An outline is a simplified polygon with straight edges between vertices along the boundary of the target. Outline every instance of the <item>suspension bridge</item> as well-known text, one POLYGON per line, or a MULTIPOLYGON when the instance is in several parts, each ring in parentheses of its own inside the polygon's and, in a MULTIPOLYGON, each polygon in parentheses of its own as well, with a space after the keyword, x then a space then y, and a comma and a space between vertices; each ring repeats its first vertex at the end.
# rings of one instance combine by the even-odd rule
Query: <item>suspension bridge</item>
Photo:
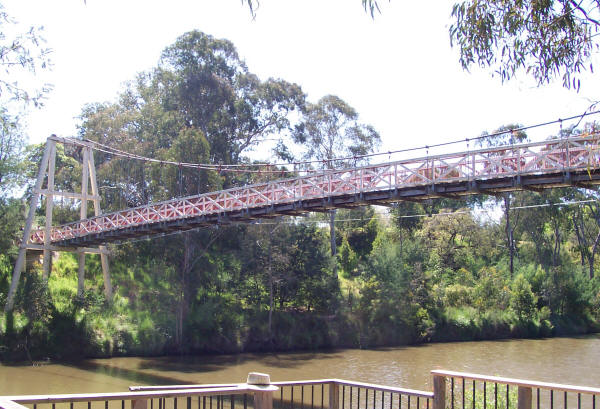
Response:
POLYGON ((600 132, 575 137, 465 151, 337 170, 320 171, 304 176, 272 181, 171 200, 105 214, 101 212, 93 155, 94 143, 77 141, 83 148, 82 192, 78 193, 54 191, 54 163, 57 143, 68 143, 63 139, 52 137, 48 139, 40 168, 8 297, 6 309, 12 309, 20 273, 24 266, 26 250, 44 251, 43 272, 46 279, 49 273, 52 251, 75 251, 80 254, 79 293, 83 292, 83 268, 85 253, 101 253, 107 299, 111 294, 105 244, 145 236, 149 237, 174 231, 183 231, 210 225, 246 222, 283 215, 295 216, 310 212, 328 211, 337 208, 349 208, 371 204, 386 205, 401 201, 420 201, 436 198, 459 199, 467 195, 478 194, 498 195, 509 191, 524 190, 540 191, 549 188, 573 186, 587 188, 600 183, 600 132), (81 200, 81 219, 72 223, 52 226, 52 206, 55 195, 81 200), (33 217, 41 196, 46 196, 46 222, 44 228, 32 229, 33 217), (93 202, 95 216, 87 217, 87 201, 93 202))

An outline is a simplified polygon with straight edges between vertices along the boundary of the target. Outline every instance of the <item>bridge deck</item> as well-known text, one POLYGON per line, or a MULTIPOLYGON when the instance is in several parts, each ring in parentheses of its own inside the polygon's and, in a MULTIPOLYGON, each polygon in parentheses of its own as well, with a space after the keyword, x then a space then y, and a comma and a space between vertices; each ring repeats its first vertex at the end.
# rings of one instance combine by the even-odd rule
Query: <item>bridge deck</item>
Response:
MULTIPOLYGON (((182 231, 206 225, 236 222, 285 215, 298 215, 303 213, 371 204, 383 204, 405 200, 414 201, 443 197, 458 198, 465 195, 485 193, 489 194, 524 189, 536 190, 553 187, 574 186, 586 187, 600 182, 600 133, 577 137, 418 158, 362 167, 324 172, 302 177, 274 181, 162 202, 102 215, 52 228, 50 241, 57 246, 86 246, 123 240, 127 238, 154 235, 172 231, 182 231)), ((44 230, 37 230, 31 234, 30 243, 44 243, 44 230)))

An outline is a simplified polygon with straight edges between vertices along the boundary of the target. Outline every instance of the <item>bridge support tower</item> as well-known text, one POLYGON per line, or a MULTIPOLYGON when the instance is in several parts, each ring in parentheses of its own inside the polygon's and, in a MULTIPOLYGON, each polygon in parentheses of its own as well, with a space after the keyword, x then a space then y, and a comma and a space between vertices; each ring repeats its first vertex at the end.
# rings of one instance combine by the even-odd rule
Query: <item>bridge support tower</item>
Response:
POLYGON ((79 254, 78 277, 78 298, 84 295, 85 260, 85 253, 92 253, 100 254, 104 281, 104 288, 106 299, 110 301, 112 297, 112 288, 108 260, 108 251, 104 245, 97 248, 77 247, 65 247, 53 245, 51 240, 54 197, 61 197, 81 200, 80 219, 87 219, 88 201, 92 202, 95 216, 101 215, 100 198, 97 185, 92 145, 81 141, 76 142, 82 147, 82 176, 80 193, 56 191, 54 182, 56 159, 56 143, 68 144, 69 142, 53 135, 47 140, 30 203, 17 258, 14 268, 5 308, 5 312, 11 311, 14 307, 15 296, 21 274, 25 266, 27 250, 43 251, 42 278, 46 285, 50 274, 53 251, 66 251, 75 252, 79 254), (42 200, 44 195, 46 208, 45 213, 44 244, 31 243, 31 236, 34 217, 38 205, 42 200))

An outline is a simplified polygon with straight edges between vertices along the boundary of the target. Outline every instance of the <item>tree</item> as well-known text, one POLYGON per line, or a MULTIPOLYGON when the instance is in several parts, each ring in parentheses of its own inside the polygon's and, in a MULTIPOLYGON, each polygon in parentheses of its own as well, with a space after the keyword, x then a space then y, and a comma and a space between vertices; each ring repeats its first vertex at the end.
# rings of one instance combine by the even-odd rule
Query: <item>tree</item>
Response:
POLYGON ((421 229, 417 232, 416 236, 421 239, 422 246, 428 250, 429 264, 440 271, 457 271, 461 268, 473 270, 473 256, 490 257, 493 253, 493 242, 483 234, 482 227, 476 222, 468 209, 463 209, 452 213, 447 209, 442 211, 447 214, 424 219, 421 229))
MULTIPOLYGON (((363 124, 358 122, 358 113, 349 105, 339 97, 332 95, 323 96, 316 104, 308 104, 301 121, 296 127, 293 134, 293 138, 296 143, 302 144, 305 150, 303 156, 307 160, 317 160, 321 169, 331 169, 355 166, 368 161, 362 156, 374 151, 380 143, 380 136, 371 125, 363 124)), ((331 252, 332 256, 336 256, 335 223, 335 211, 331 211, 330 216, 330 230, 331 252)))
POLYGON ((3 238, 0 247, 0 253, 5 254, 14 243, 15 234, 21 221, 21 204, 14 197, 16 188, 23 186, 26 179, 25 174, 27 170, 24 161, 24 148, 26 137, 21 127, 23 110, 31 102, 35 107, 39 106, 44 95, 50 88, 47 84, 40 87, 30 86, 24 86, 16 78, 26 73, 36 74, 39 70, 48 68, 50 51, 42 46, 44 41, 41 36, 42 28, 34 27, 23 33, 19 32, 15 22, 8 14, 0 3, 0 68, 4 74, 0 76, 0 218, 2 225, 3 238))
POLYGON ((584 195, 577 191, 570 198, 588 202, 574 208, 569 214, 571 215, 574 230, 578 244, 578 249, 580 253, 582 267, 587 260, 590 280, 594 278, 595 272, 594 268, 595 262, 595 256, 598 250, 600 243, 600 205, 595 201, 590 201, 589 196, 596 198, 598 194, 595 188, 591 195, 584 195))
MULTIPOLYGON (((164 94, 163 100, 168 110, 176 110, 185 125, 197 127, 205 134, 210 146, 210 159, 211 163, 236 164, 243 160, 243 154, 255 147, 269 135, 283 132, 290 127, 289 113, 303 107, 305 96, 299 86, 279 79, 260 81, 256 75, 249 73, 233 44, 229 40, 217 39, 198 31, 191 31, 180 36, 175 43, 163 51, 159 67, 153 75, 153 86, 157 92, 164 94)), ((230 185, 231 181, 226 180, 225 186, 230 185)))
MULTIPOLYGON (((523 126, 517 124, 510 124, 499 128, 488 137, 477 141, 477 145, 491 147, 510 145, 517 143, 522 143, 528 140, 527 134, 523 131, 518 129, 523 126)), ((502 197, 504 208, 505 233, 507 248, 509 252, 509 264, 511 279, 514 272, 514 257, 516 250, 516 242, 514 236, 514 225, 518 223, 518 215, 514 223, 511 223, 511 201, 516 194, 507 192, 502 197)), ((485 136, 488 132, 484 132, 481 136, 485 136)))
POLYGON ((41 35, 42 27, 32 27, 24 33, 6 34, 14 32, 15 21, 4 11, 4 7, 0 3, 0 64, 5 76, 0 76, 0 97, 5 103, 9 101, 18 101, 26 103, 32 103, 36 106, 40 105, 43 97, 51 88, 48 84, 44 84, 39 87, 24 87, 18 80, 10 79, 17 72, 27 71, 34 75, 41 69, 47 69, 50 63, 49 58, 50 50, 42 46, 44 40, 41 35))
MULTIPOLYGON (((305 96, 299 86, 279 79, 262 80, 248 71, 233 44, 227 40, 214 38, 197 30, 184 34, 163 51, 159 66, 150 72, 140 74, 119 97, 118 102, 111 104, 97 104, 86 107, 80 132, 83 137, 145 156, 174 162, 238 164, 248 161, 244 155, 272 133, 284 133, 291 128, 290 112, 302 108, 305 96)), ((185 232, 165 242, 152 243, 146 255, 158 263, 168 260, 173 269, 171 278, 173 297, 170 323, 174 324, 175 346, 180 352, 207 341, 196 337, 191 329, 227 336, 216 327, 231 328, 236 316, 231 308, 238 302, 232 297, 236 290, 228 290, 243 272, 237 258, 245 231, 238 226, 219 226, 219 228, 185 232), (229 314, 219 314, 218 319, 206 320, 218 306, 227 306, 229 314)), ((143 205, 148 202, 215 191, 235 184, 252 182, 251 178, 193 167, 151 164, 101 153, 97 160, 99 185, 117 193, 107 204, 113 209, 143 205)))
POLYGON ((517 315, 520 320, 532 319, 536 311, 537 297, 533 292, 530 284, 524 276, 523 274, 518 274, 511 286, 510 306, 517 315))
MULTIPOLYGON (((454 21, 449 30, 452 45, 459 49, 459 62, 465 70, 475 65, 492 69, 504 81, 509 80, 520 72, 530 75, 540 86, 562 76, 563 87, 580 89, 580 73, 588 70, 593 72, 591 61, 595 49, 598 45, 597 36, 600 25, 600 0, 548 0, 544 1, 496 0, 464 0, 453 5, 451 15, 454 21)), ((361 0, 363 8, 373 19, 380 10, 380 0, 361 0)), ((259 0, 242 0, 242 4, 247 4, 253 16, 259 5, 259 0)))
POLYGON ((374 248, 367 260, 367 265, 361 277, 362 281, 360 294, 358 314, 361 319, 362 331, 362 336, 372 340, 376 344, 382 344, 386 342, 414 342, 427 335, 433 325, 429 315, 431 304, 431 289, 429 280, 423 272, 419 263, 411 264, 402 256, 400 248, 394 240, 381 240, 374 248))
POLYGON ((558 77, 562 77, 563 87, 580 89, 580 72, 588 70, 592 71, 591 58, 597 42, 595 38, 600 26, 600 0, 552 0, 544 1, 467 0, 454 4, 452 11, 454 22, 450 28, 451 43, 459 48, 460 62, 465 70, 474 65, 492 68, 503 80, 509 80, 522 70, 530 75, 540 84, 548 83, 558 77))
MULTIPOLYGON (((449 30, 452 46, 458 46, 461 66, 466 70, 474 65, 490 68, 499 75, 502 81, 509 80, 521 71, 533 77, 540 86, 562 76, 563 87, 580 89, 580 72, 589 70, 593 71, 591 60, 598 43, 596 38, 600 25, 600 0, 549 0, 545 1, 495 0, 464 0, 453 4, 451 15, 454 21, 449 30)), ((373 16, 379 9, 378 0, 362 0, 363 8, 373 16)))
POLYGON ((23 150, 25 137, 22 131, 20 121, 18 117, 11 116, 5 108, 0 108, 0 197, 5 198, 13 188, 21 184, 22 180, 22 170, 23 150))

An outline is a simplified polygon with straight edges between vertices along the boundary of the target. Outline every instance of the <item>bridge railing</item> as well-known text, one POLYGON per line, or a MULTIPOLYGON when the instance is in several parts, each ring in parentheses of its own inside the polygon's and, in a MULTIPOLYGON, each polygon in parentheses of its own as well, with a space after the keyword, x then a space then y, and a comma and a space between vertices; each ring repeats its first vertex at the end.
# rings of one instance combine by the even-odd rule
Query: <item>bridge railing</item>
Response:
MULTIPOLYGON (((50 241, 55 242, 96 233, 198 216, 220 214, 306 200, 322 199, 381 190, 391 190, 439 184, 536 174, 562 172, 595 168, 600 164, 600 133, 533 143, 489 148, 431 156, 348 169, 326 171, 306 176, 269 182, 166 201, 98 216, 52 228, 50 241)), ((32 243, 44 243, 44 230, 36 230, 30 237, 32 243)))

